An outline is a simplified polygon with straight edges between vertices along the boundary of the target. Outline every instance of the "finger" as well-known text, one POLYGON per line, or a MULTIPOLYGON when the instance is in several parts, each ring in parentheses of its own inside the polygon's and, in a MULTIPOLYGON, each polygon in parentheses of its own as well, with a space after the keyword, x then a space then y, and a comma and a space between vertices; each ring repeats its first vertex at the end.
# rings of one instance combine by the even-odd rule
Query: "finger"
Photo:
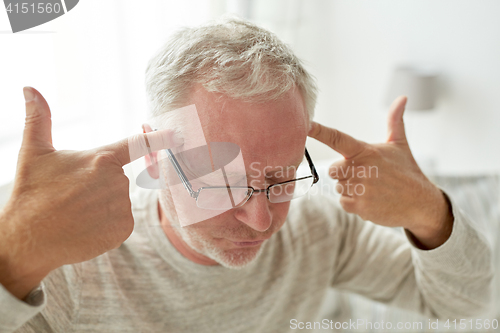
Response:
POLYGON ((403 118, 404 113, 407 100, 407 96, 400 96, 394 100, 390 107, 388 118, 388 137, 387 142, 403 143, 407 143, 403 118))
POLYGON ((347 160, 343 159, 344 160, 337 161, 330 165, 329 170, 329 175, 332 179, 341 180, 351 178, 352 174, 351 169, 352 169, 350 164, 347 160))
POLYGON ((337 183, 335 186, 335 189, 338 194, 342 195, 344 191, 344 189, 342 185, 342 184, 337 183))
POLYGON ((26 103, 26 117, 23 138, 22 148, 36 148, 36 153, 39 154, 47 150, 53 151, 51 129, 51 113, 48 104, 42 95, 35 89, 31 87, 24 87, 23 91, 26 103))
POLYGON ((123 166, 143 156, 162 149, 169 149, 177 147, 183 144, 183 140, 179 136, 179 135, 172 130, 165 129, 152 132, 134 135, 130 137, 109 145, 104 146, 97 149, 98 152, 111 152, 117 159, 121 166, 123 166))
POLYGON ((342 195, 339 200, 340 203, 342 207, 346 212, 351 213, 357 213, 356 210, 356 203, 357 199, 351 196, 342 195))
POLYGON ((358 140, 346 134, 335 129, 333 129, 315 122, 311 122, 311 129, 307 135, 327 145, 344 156, 347 159, 351 158, 361 153, 365 149, 366 143, 358 140))
POLYGON ((335 188, 337 192, 338 193, 342 196, 351 197, 353 196, 353 184, 348 181, 350 180, 339 180, 335 188))

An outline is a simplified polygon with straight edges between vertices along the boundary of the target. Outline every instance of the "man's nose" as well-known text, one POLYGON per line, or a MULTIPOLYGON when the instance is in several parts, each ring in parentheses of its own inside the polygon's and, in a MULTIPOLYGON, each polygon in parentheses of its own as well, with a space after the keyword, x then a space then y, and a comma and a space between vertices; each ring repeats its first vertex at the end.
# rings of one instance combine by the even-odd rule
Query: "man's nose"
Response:
POLYGON ((266 231, 271 226, 272 222, 272 213, 270 209, 270 203, 267 197, 265 192, 259 192, 253 194, 251 198, 241 207, 236 209, 235 217, 239 220, 247 225, 253 229, 257 231, 262 232, 266 231))

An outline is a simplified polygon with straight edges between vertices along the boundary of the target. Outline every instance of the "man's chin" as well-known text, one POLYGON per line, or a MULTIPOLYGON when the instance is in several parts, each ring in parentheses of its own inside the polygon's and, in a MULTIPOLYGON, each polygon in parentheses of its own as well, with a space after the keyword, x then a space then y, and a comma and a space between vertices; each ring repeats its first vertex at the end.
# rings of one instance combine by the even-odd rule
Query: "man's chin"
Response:
POLYGON ((189 233, 182 235, 185 242, 191 249, 225 267, 231 269, 241 269, 247 266, 259 257, 263 248, 263 243, 256 246, 249 246, 237 247, 226 240, 221 238, 216 241, 212 239, 209 241, 193 233, 189 233))
POLYGON ((258 258, 262 251, 262 244, 254 247, 243 248, 239 248, 226 250, 217 250, 207 251, 208 253, 203 254, 220 264, 222 266, 231 269, 243 269, 258 258))

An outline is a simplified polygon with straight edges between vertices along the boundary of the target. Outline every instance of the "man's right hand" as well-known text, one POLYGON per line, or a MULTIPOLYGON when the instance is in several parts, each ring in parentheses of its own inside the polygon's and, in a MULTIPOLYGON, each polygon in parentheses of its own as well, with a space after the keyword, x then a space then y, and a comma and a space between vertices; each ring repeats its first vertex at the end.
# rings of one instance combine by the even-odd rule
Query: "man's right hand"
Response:
POLYGON ((0 215, 0 283, 15 296, 22 299, 51 271, 63 265, 86 261, 117 247, 129 237, 134 226, 129 195, 129 182, 122 169, 124 165, 152 151, 179 146, 183 141, 173 136, 173 131, 165 130, 147 134, 137 135, 106 146, 86 151, 56 151, 52 144, 50 108, 42 95, 33 88, 25 87, 24 91, 26 102, 26 122, 12 195, 0 215))

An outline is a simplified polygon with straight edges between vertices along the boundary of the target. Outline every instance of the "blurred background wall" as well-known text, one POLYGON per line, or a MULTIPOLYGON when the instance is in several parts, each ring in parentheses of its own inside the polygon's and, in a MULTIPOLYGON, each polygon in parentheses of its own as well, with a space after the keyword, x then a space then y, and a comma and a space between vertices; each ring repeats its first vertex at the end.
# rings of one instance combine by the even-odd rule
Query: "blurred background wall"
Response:
MULTIPOLYGON (((392 71, 399 65, 431 66, 439 73, 438 98, 435 110, 407 112, 405 118, 410 145, 421 164, 433 172, 444 174, 476 174, 499 172, 500 166, 500 60, 500 0, 408 0, 402 1, 380 0, 363 1, 341 0, 179 0, 112 1, 82 0, 72 11, 53 21, 21 33, 11 34, 6 12, 0 9, 0 157, 0 186, 13 179, 24 119, 23 85, 31 85, 43 93, 52 109, 54 146, 58 149, 84 149, 106 144, 141 131, 140 126, 146 119, 144 76, 147 61, 176 28, 188 25, 197 25, 231 12, 247 18, 271 30, 292 46, 318 81, 320 91, 315 120, 369 142, 385 141, 387 105, 385 99, 392 71)), ((338 158, 335 152, 310 139, 307 145, 315 160, 338 158)))

